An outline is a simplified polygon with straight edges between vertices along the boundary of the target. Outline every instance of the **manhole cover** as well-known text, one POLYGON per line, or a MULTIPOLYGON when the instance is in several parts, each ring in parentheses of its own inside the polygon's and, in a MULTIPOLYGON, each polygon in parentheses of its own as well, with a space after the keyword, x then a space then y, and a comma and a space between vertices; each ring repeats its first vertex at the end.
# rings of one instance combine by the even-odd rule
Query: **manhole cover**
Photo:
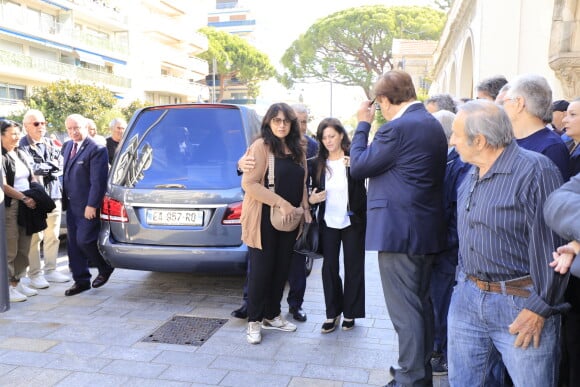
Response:
POLYGON ((174 316, 171 320, 165 323, 154 332, 143 339, 142 342, 150 342, 172 344, 200 346, 204 343, 223 325, 229 320, 225 319, 219 319, 184 316, 174 316))

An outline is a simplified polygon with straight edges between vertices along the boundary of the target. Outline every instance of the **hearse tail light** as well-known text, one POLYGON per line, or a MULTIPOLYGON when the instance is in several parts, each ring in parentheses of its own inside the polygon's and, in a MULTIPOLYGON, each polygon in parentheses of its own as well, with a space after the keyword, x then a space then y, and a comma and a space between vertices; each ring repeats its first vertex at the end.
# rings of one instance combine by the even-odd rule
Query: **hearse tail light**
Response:
POLYGON ((227 225, 237 225, 241 224, 241 220, 242 202, 237 202, 229 205, 228 206, 225 211, 224 216, 222 220, 222 224, 227 225))
POLYGON ((109 197, 110 196, 105 196, 103 200, 100 218, 105 221, 118 222, 124 223, 128 222, 128 216, 125 208, 122 202, 116 200, 109 197))

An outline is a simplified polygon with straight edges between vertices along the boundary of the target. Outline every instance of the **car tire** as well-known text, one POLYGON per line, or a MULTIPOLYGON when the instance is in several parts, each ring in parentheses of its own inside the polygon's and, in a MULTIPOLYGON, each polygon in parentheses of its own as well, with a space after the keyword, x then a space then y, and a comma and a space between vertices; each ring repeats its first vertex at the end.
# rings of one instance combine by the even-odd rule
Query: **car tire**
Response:
POLYGON ((313 268, 314 259, 311 256, 307 255, 305 257, 305 266, 306 276, 307 278, 310 274, 313 268))

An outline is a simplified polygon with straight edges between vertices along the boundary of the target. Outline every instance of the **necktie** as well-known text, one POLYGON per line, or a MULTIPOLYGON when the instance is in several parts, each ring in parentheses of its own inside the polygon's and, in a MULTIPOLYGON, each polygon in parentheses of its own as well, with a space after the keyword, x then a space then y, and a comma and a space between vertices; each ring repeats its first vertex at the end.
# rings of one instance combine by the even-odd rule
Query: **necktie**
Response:
POLYGON ((71 152, 70 157, 71 159, 74 158, 77 152, 78 143, 77 145, 76 141, 73 146, 73 148, 71 152))

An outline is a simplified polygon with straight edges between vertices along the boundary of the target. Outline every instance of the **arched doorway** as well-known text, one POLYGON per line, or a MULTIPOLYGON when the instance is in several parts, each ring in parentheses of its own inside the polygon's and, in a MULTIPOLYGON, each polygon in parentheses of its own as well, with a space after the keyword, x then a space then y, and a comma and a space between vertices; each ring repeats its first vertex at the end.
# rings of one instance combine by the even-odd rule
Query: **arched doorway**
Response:
POLYGON ((471 37, 468 37, 465 43, 463 54, 461 62, 461 70, 459 88, 459 92, 457 97, 462 98, 473 98, 473 47, 471 37))

